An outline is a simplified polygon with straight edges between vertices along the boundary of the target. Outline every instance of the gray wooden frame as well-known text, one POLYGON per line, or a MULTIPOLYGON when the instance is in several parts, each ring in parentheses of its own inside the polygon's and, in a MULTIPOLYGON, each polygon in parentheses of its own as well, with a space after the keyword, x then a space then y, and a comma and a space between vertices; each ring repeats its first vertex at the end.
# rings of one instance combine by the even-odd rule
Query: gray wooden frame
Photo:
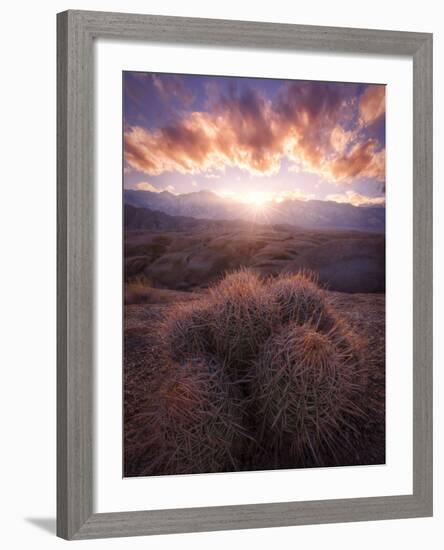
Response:
POLYGON ((432 512, 432 114, 432 34, 326 27, 81 11, 66 11, 57 16, 58 81, 58 268, 57 473, 57 534, 63 538, 73 539, 235 529, 430 516, 432 512), (135 39, 153 42, 296 50, 328 51, 407 56, 413 59, 413 98, 414 256, 413 404, 413 494, 396 496, 145 511, 106 513, 93 513, 93 297, 94 244, 93 127, 93 43, 96 38, 135 39))

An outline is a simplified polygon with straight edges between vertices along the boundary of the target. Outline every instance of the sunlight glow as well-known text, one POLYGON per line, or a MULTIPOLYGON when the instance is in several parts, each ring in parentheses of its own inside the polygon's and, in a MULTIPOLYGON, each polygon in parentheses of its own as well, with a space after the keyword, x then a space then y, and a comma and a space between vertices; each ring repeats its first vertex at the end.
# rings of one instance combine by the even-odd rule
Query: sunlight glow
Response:
POLYGON ((255 190, 240 192, 225 189, 216 193, 223 198, 229 198, 238 202, 240 202, 256 210, 263 210, 266 208, 272 208, 274 203, 280 203, 287 200, 294 200, 305 201, 317 198, 314 193, 306 193, 299 188, 295 188, 290 190, 277 192, 259 190, 255 190))
POLYGON ((257 191, 235 192, 231 190, 223 190, 216 193, 220 196, 225 198, 229 198, 242 203, 255 209, 256 210, 262 210, 267 205, 275 200, 275 193, 266 191, 257 191))
POLYGON ((266 203, 271 201, 272 199, 269 193, 257 191, 253 192, 249 192, 244 194, 240 197, 240 200, 257 208, 262 208, 266 203))

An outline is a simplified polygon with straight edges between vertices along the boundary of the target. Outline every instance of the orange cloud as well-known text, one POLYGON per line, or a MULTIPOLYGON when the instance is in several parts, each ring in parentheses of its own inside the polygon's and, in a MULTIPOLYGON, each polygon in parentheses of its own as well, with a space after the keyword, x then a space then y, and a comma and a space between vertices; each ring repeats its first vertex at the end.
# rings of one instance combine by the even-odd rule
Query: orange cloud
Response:
POLYGON ((340 125, 336 125, 333 129, 330 135, 330 142, 334 150, 342 155, 344 153, 346 148, 350 142, 354 140, 354 131, 347 131, 343 129, 340 125))
POLYGON ((160 193, 164 191, 168 191, 172 193, 173 193, 175 189, 174 186, 170 185, 167 186, 162 188, 159 188, 150 183, 146 181, 142 181, 135 184, 129 187, 131 189, 137 190, 148 191, 156 193, 160 193))
POLYGON ((274 194, 273 200, 278 203, 287 200, 297 200, 306 201, 311 200, 315 198, 315 194, 305 192, 299 188, 294 188, 296 189, 286 191, 278 192, 274 194))
POLYGON ((334 159, 326 165, 325 170, 326 174, 336 181, 349 180, 357 176, 372 178, 382 181, 385 179, 385 150, 381 150, 377 151, 377 143, 373 140, 368 140, 367 142, 355 144, 352 148, 349 153, 334 159))
POLYGON ((233 99, 220 104, 214 114, 203 112, 192 112, 175 123, 158 130, 152 131, 139 127, 132 127, 125 132, 124 140, 125 148, 125 159, 131 167, 152 175, 157 175, 166 171, 177 171, 183 173, 197 173, 234 166, 259 175, 271 175, 279 170, 282 155, 281 146, 273 130, 271 103, 253 92, 245 101, 233 99))
POLYGON ((379 119, 385 112, 385 86, 381 85, 372 85, 367 88, 360 98, 359 108, 361 119, 364 125, 367 125, 379 119))
POLYGON ((271 191, 234 191, 227 189, 218 191, 217 194, 221 196, 230 198, 240 202, 249 203, 260 203, 262 204, 274 202, 279 203, 288 200, 294 200, 307 201, 315 198, 315 194, 305 192, 299 188, 295 188, 292 190, 275 192, 271 191))
POLYGON ((159 191, 155 186, 148 182, 144 182, 146 181, 142 182, 139 182, 133 186, 133 189, 140 190, 155 192, 159 192, 159 191))
POLYGON ((358 142, 357 131, 345 129, 341 124, 344 120, 350 120, 352 111, 359 109, 359 116, 368 122, 381 111, 380 86, 372 86, 364 92, 358 108, 356 98, 356 90, 352 90, 344 97, 344 88, 339 92, 336 85, 325 83, 284 84, 274 103, 256 91, 250 89, 239 96, 232 94, 227 97, 217 96, 211 107, 211 112, 196 111, 187 113, 162 128, 151 130, 137 126, 128 127, 124 134, 125 159, 130 167, 151 175, 177 171, 184 174, 213 173, 226 167, 236 167, 255 175, 270 175, 279 172, 282 159, 286 157, 302 170, 313 172, 335 181, 346 181, 356 177, 369 177, 383 181, 385 173, 385 151, 378 149, 378 144, 373 138, 358 142))
POLYGON ((385 197, 370 197, 366 196, 354 191, 349 190, 342 194, 332 194, 327 196, 325 200, 341 203, 346 203, 351 204, 355 206, 381 206, 385 204, 385 197))

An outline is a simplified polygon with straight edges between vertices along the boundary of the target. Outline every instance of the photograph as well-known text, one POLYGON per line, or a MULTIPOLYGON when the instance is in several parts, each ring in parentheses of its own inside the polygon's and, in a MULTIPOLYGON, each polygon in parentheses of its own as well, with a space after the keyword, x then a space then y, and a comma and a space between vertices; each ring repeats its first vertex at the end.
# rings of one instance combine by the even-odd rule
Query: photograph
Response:
POLYGON ((123 477, 154 476, 381 465, 386 463, 385 402, 385 289, 386 135, 385 112, 386 86, 376 82, 340 82, 122 71, 123 328, 123 477))
POLYGON ((66 540, 84 550, 266 550, 296 546, 309 550, 443 550, 444 476, 439 473, 444 419, 443 356, 444 264, 439 257, 444 226, 439 220, 444 194, 432 180, 444 180, 438 133, 444 145, 444 113, 437 90, 444 88, 444 22, 438 1, 400 9, 396 3, 314 2, 220 2, 167 0, 146 2, 25 2, 2 4, 3 85, 1 91, 4 168, 2 203, 3 268, 1 289, 3 382, 2 529, 5 550, 66 550, 66 540))

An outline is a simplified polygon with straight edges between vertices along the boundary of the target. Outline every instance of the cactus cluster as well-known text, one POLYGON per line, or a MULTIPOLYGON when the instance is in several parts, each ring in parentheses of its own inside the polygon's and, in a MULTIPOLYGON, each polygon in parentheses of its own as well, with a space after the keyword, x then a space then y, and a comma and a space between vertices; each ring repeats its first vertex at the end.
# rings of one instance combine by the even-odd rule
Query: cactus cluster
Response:
POLYGON ((301 273, 262 280, 251 270, 244 269, 228 275, 194 302, 173 305, 160 329, 161 342, 169 359, 168 375, 150 400, 150 406, 139 421, 146 423, 145 453, 150 455, 145 474, 218 472, 261 468, 264 463, 276 467, 298 467, 321 464, 326 453, 334 457, 338 448, 350 443, 356 422, 365 414, 361 405, 367 382, 362 339, 356 335, 328 302, 325 292, 310 273, 301 273))

